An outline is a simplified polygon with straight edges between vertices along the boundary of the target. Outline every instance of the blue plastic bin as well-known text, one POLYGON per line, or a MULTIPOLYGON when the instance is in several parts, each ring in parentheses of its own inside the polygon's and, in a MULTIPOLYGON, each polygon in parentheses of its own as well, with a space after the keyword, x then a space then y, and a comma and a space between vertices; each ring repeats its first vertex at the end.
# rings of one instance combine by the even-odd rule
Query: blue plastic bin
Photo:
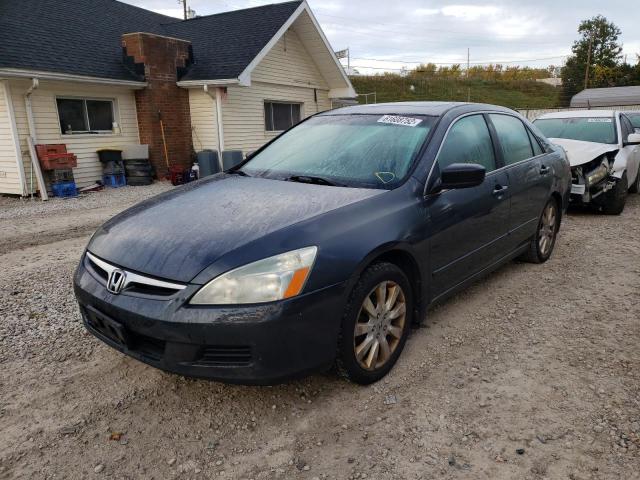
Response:
POLYGON ((126 179, 124 174, 108 174, 103 176, 103 183, 106 187, 115 188, 126 186, 126 179))
POLYGON ((75 182, 59 182, 51 184, 51 188, 54 196, 64 198, 71 197, 75 197, 78 195, 76 186, 75 182))

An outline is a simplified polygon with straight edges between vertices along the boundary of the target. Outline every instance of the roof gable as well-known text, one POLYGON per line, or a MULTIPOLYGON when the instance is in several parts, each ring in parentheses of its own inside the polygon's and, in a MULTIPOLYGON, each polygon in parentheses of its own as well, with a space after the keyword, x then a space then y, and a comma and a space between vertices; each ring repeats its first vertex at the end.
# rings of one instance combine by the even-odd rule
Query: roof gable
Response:
POLYGON ((301 4, 300 0, 296 1, 222 13, 201 17, 164 26, 165 34, 171 36, 191 41, 194 48, 194 64, 180 80, 212 80, 237 78, 247 66, 260 52, 301 4))

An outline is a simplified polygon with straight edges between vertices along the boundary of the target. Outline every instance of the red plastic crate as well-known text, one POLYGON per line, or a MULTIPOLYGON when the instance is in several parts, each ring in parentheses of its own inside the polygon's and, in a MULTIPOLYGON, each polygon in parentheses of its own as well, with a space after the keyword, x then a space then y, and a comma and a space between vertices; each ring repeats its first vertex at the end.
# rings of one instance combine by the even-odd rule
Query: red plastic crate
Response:
POLYGON ((36 149, 38 158, 42 158, 54 154, 60 154, 67 153, 66 146, 65 144, 40 144, 36 145, 36 149))
POLYGON ((75 168, 77 165, 77 158, 74 154, 70 153, 64 153, 60 154, 53 154, 40 158, 40 162, 43 170, 66 169, 71 168, 75 168))
POLYGON ((77 157, 71 153, 67 153, 66 146, 65 144, 41 144, 36 146, 36 151, 43 170, 65 169, 77 167, 77 157))

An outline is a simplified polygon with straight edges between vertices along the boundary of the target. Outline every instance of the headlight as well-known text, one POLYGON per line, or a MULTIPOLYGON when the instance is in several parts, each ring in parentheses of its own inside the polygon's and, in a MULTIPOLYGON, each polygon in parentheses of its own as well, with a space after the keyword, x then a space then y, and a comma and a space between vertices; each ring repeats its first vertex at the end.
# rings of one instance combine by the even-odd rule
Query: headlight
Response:
POLYGON ((311 246, 278 255, 254 262, 230 271, 212 280, 199 290, 191 299, 190 304, 202 305, 243 304, 270 302, 292 297, 299 294, 303 290, 316 256, 317 247, 311 246))

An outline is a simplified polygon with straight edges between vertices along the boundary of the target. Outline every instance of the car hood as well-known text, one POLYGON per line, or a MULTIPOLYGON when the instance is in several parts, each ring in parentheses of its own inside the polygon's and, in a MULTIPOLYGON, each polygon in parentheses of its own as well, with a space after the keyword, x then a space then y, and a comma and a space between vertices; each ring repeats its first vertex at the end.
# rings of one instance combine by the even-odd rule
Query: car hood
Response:
POLYGON ((323 186, 232 175, 220 174, 176 189, 141 203, 121 213, 103 225, 95 234, 89 243, 88 250, 97 256, 123 268, 174 281, 187 282, 223 255, 261 237, 313 217, 384 192, 386 190, 323 186))
POLYGON ((616 145, 599 143, 560 138, 548 138, 551 142, 562 147, 566 151, 569 162, 572 167, 581 165, 591 161, 606 153, 618 150, 619 147, 616 145))

